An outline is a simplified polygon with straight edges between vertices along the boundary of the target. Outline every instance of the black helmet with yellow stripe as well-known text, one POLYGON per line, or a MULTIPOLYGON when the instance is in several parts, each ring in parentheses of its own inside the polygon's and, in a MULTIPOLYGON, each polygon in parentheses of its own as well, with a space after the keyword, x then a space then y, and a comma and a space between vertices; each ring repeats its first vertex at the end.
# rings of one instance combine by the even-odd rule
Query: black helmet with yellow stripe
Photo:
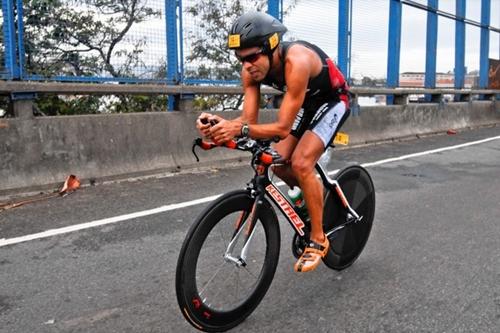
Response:
POLYGON ((267 54, 271 54, 278 45, 281 37, 288 29, 277 19, 272 16, 262 12, 253 11, 244 14, 235 21, 231 28, 228 40, 228 47, 235 50, 253 47, 257 46, 262 48, 263 53, 267 54))

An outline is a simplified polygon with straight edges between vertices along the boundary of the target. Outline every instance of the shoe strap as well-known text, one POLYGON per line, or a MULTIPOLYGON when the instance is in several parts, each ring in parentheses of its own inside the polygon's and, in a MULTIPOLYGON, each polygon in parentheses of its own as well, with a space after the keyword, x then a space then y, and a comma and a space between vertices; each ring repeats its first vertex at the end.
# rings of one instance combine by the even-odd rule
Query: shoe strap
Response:
POLYGON ((323 245, 311 240, 307 247, 308 248, 315 249, 320 251, 324 251, 326 247, 323 245))

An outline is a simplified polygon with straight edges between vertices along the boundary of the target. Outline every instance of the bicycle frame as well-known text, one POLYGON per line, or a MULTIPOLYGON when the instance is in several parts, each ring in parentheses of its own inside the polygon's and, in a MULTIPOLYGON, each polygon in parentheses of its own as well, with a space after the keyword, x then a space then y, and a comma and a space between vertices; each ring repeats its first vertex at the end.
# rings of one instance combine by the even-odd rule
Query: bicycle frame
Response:
MULTIPOLYGON (((267 196, 269 198, 279 207, 281 211, 297 234, 304 237, 304 231, 305 223, 295 211, 292 204, 286 195, 284 195, 274 183, 267 177, 269 184, 264 184, 267 196)), ((337 181, 330 178, 319 163, 316 164, 316 169, 325 187, 330 190, 334 190, 340 199, 344 207, 348 212, 348 223, 342 225, 329 232, 327 236, 341 229, 351 222, 358 221, 362 219, 354 210, 350 205, 337 181)))
MULTIPOLYGON (((255 199, 251 212, 248 216, 240 216, 231 240, 227 248, 224 256, 225 260, 232 262, 239 266, 246 266, 245 260, 249 245, 253 235, 256 222, 265 197, 266 196, 278 207, 296 233, 300 237, 309 237, 306 234, 306 225, 294 208, 288 197, 281 192, 278 187, 271 179, 269 174, 271 167, 276 166, 285 165, 289 162, 264 149, 260 149, 255 141, 249 141, 243 144, 242 148, 236 141, 230 141, 223 144, 226 148, 245 150, 249 150, 257 148, 253 153, 251 164, 255 172, 254 178, 248 183, 247 190, 253 199, 255 199), (239 258, 232 255, 236 242, 246 228, 244 244, 240 254, 239 258)), ((326 233, 327 237, 344 228, 349 224, 358 222, 362 220, 363 216, 359 216, 350 205, 341 188, 339 183, 335 180, 330 178, 320 164, 316 163, 315 168, 322 181, 323 185, 330 191, 335 191, 343 206, 347 211, 347 219, 345 223, 339 225, 326 233)), ((198 161, 198 157, 195 152, 195 147, 198 146, 206 150, 220 146, 217 144, 203 141, 200 137, 194 141, 192 151, 198 161)))
MULTIPOLYGON (((259 209, 261 208, 264 196, 270 199, 280 210, 296 233, 302 237, 306 236, 305 230, 306 224, 297 213, 293 207, 293 203, 288 198, 271 179, 269 175, 271 165, 267 166, 261 166, 255 169, 256 174, 252 180, 248 185, 247 189, 255 198, 255 202, 252 208, 252 212, 247 216, 241 216, 236 229, 225 253, 224 258, 240 266, 246 266, 245 262, 249 244, 255 231, 254 228, 257 218, 259 209), (234 257, 232 254, 235 244, 244 229, 246 229, 246 238, 242 249, 239 258, 234 257)), ((330 190, 334 190, 347 212, 347 221, 326 233, 327 237, 344 228, 349 224, 361 221, 363 217, 358 215, 351 206, 345 196, 339 184, 336 180, 330 178, 320 164, 316 163, 316 169, 322 181, 324 186, 330 190)))

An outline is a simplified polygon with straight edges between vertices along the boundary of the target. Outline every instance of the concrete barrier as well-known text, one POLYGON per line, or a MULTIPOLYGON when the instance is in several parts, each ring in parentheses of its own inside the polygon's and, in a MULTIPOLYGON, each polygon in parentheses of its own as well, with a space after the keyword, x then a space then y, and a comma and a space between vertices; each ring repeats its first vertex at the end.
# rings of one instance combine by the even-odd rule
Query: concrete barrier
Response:
POLYGON ((477 101, 473 102, 438 104, 416 104, 398 105, 382 107, 378 106, 362 107, 359 117, 351 116, 341 130, 350 134, 350 144, 362 144, 426 134, 441 132, 450 129, 460 129, 500 123, 500 101, 493 102, 489 101, 477 101))
MULTIPOLYGON (((209 153, 200 151, 201 164, 197 164, 191 152, 192 140, 198 135, 194 125, 198 112, 169 112, 78 116, 48 117, 29 119, 0 119, 0 195, 51 188, 63 181, 68 174, 75 174, 85 182, 94 179, 101 180, 164 172, 172 172, 200 165, 212 165, 231 160, 244 158, 247 154, 227 149, 216 149, 209 153)), ((500 102, 478 101, 465 103, 435 104, 412 104, 403 106, 371 107, 362 107, 359 116, 350 116, 342 131, 349 133, 352 145, 444 131, 450 128, 458 129, 500 123, 500 102)), ((276 116, 276 111, 263 111, 260 117, 259 122, 272 122, 276 116)), ((235 118, 240 112, 224 112, 226 118, 235 118)))

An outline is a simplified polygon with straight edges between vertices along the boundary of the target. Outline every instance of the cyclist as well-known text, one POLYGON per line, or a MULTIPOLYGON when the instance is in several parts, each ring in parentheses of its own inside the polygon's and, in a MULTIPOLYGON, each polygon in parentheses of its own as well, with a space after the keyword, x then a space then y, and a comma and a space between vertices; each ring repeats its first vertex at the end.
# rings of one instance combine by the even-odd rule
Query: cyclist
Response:
POLYGON ((230 121, 208 113, 202 113, 195 124, 202 135, 219 143, 227 142, 237 136, 250 137, 256 139, 278 137, 282 140, 275 145, 275 149, 285 158, 291 160, 289 165, 274 168, 274 172, 291 187, 299 186, 302 190, 311 221, 310 243, 306 248, 294 267, 295 271, 302 272, 314 270, 328 252, 329 242, 322 228, 323 202, 323 186, 315 174, 315 164, 326 149, 332 142, 337 132, 349 115, 348 100, 348 87, 342 74, 329 57, 319 47, 304 41, 280 42, 281 36, 288 30, 280 21, 269 15, 261 12, 249 12, 238 18, 232 26, 228 40, 228 45, 242 64, 241 74, 244 93, 243 111, 240 117, 230 121), (269 85, 285 93, 275 123, 257 124, 261 84, 269 85), (212 122, 213 126, 202 123, 202 119, 212 122))

